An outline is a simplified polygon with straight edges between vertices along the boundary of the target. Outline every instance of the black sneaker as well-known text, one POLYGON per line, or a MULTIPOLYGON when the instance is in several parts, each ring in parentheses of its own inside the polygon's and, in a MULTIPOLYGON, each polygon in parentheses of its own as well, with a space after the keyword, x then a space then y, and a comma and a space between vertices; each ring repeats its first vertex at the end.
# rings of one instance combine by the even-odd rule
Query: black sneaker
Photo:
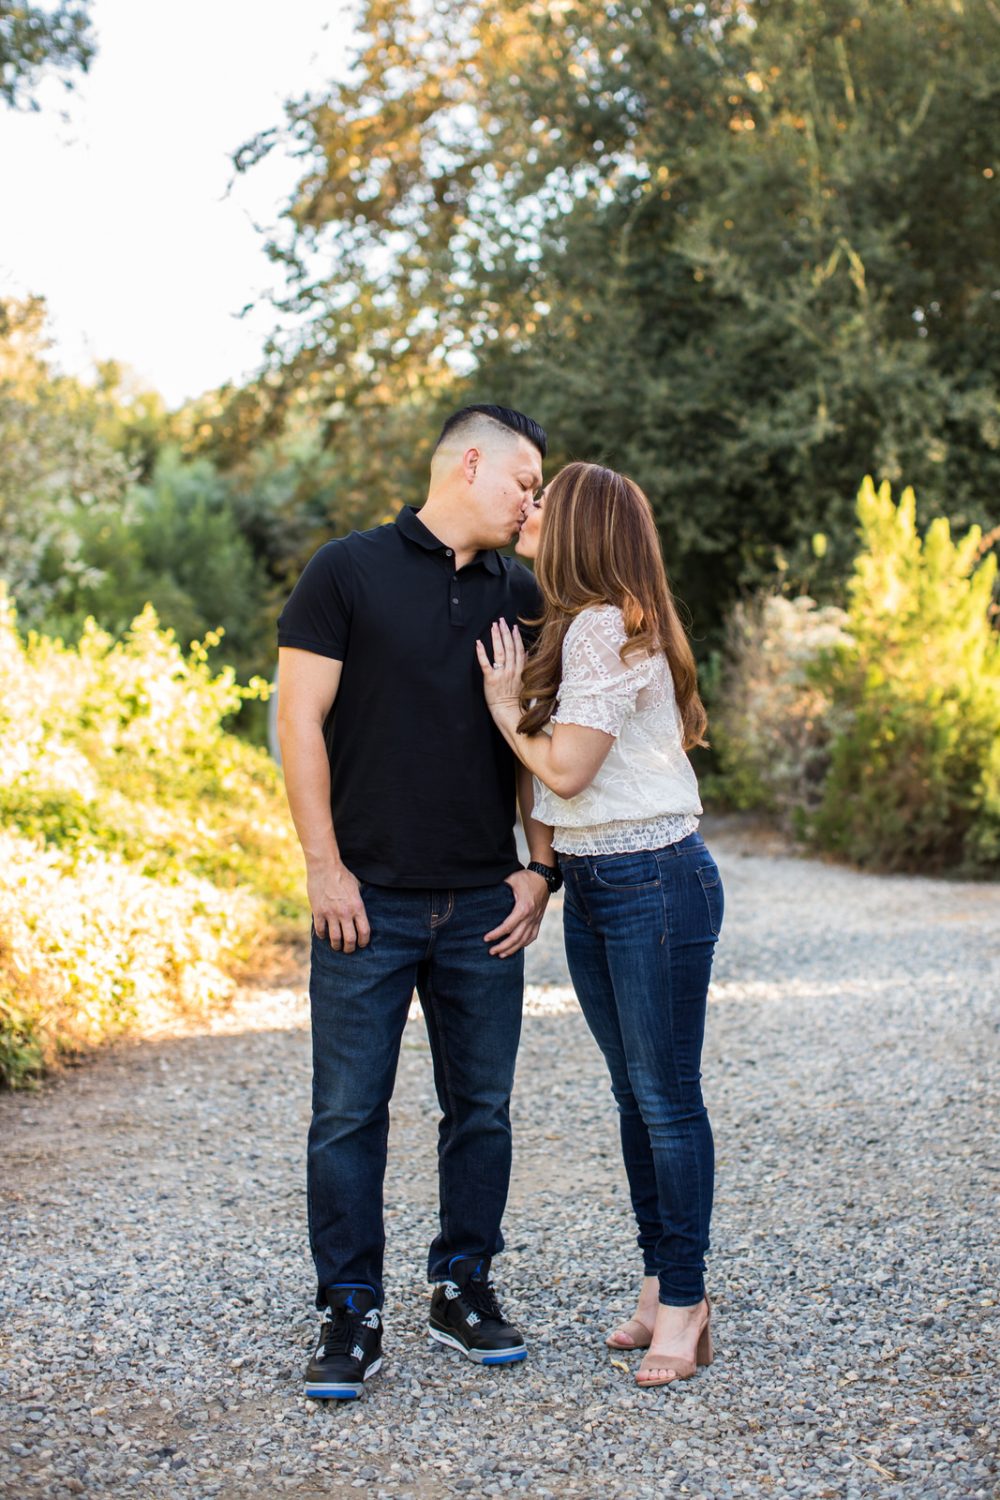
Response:
POLYGON ((428 1331, 432 1339, 456 1349, 476 1363, 490 1365, 513 1363, 525 1359, 527 1351, 521 1332, 505 1318, 488 1275, 490 1262, 487 1258, 456 1257, 448 1264, 453 1278, 436 1286, 432 1296, 428 1331))
POLYGON ((329 1295, 327 1316, 322 1325, 318 1344, 306 1370, 305 1395, 318 1399, 352 1399, 362 1395, 366 1382, 378 1373, 381 1367, 382 1319, 373 1290, 367 1286, 334 1288, 329 1295))

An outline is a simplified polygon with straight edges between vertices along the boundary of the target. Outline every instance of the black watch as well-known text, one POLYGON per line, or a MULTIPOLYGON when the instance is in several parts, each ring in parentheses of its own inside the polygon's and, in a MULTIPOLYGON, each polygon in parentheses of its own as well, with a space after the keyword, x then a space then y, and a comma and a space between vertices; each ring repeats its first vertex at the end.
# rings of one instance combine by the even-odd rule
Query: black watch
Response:
POLYGON ((550 895, 558 891, 564 882, 558 865, 549 866, 537 861, 532 861, 525 868, 543 877, 547 884, 550 895))

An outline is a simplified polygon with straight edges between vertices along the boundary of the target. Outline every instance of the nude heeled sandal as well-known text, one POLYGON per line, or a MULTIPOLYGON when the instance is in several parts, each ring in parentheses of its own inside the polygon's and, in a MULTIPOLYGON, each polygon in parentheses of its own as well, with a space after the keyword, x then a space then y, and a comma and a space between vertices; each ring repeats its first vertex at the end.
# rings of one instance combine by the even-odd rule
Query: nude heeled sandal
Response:
POLYGON ((711 1316, 711 1304, 706 1294, 706 1316, 698 1338, 695 1360, 667 1354, 648 1353, 644 1356, 636 1376, 636 1384, 642 1389, 656 1389, 679 1380, 691 1379, 696 1373, 698 1368, 711 1365, 714 1357, 710 1322, 711 1316), (643 1374, 656 1370, 674 1372, 657 1379, 642 1379, 643 1374))
POLYGON ((638 1318, 634 1317, 629 1319, 606 1337, 605 1342, 610 1349, 627 1352, 640 1349, 647 1349, 652 1341, 652 1330, 638 1318), (624 1334, 633 1341, 629 1343, 622 1343, 617 1341, 617 1335, 624 1334), (631 1330, 638 1330, 634 1334, 631 1330))

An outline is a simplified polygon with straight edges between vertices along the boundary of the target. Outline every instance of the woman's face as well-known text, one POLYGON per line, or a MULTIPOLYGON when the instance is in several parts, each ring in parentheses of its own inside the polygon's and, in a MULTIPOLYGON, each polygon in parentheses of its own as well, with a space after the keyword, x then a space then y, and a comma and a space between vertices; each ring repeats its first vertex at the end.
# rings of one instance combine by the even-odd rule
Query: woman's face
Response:
POLYGON ((545 499, 547 491, 543 489, 529 504, 526 517, 521 527, 518 539, 515 545, 515 554, 528 559, 534 559, 537 553, 545 499))

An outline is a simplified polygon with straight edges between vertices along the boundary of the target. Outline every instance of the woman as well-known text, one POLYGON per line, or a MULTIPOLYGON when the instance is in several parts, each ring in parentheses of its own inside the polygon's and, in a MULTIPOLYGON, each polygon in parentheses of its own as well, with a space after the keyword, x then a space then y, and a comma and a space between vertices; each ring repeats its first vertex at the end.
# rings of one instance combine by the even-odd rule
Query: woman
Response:
POLYGON ((623 1154, 645 1271, 635 1315, 606 1339, 614 1349, 648 1349, 637 1375, 638 1385, 651 1388, 689 1377, 711 1360, 710 1308, 703 1281, 713 1193, 714 1143, 700 1088, 700 1062, 710 970, 724 910, 719 872, 697 828, 701 805, 686 749, 705 742, 706 715, 697 692, 694 660, 669 590, 650 504, 634 481, 597 465, 573 463, 554 477, 522 529, 518 552, 533 557, 545 605, 537 646, 526 663, 520 635, 501 622, 492 629, 493 661, 478 643, 487 701, 504 738, 535 776, 535 817, 552 826, 566 888, 564 916, 568 965, 584 1015, 607 1062, 619 1113, 623 1154))

